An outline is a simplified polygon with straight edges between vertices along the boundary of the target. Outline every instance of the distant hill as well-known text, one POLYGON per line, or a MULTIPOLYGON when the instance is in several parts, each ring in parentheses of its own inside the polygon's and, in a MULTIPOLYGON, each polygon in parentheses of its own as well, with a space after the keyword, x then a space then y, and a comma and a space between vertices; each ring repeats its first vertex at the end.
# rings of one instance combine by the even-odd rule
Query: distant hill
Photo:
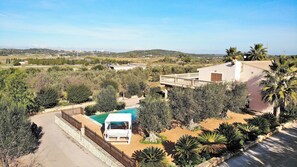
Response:
POLYGON ((224 55, 214 54, 200 54, 186 53, 178 51, 167 50, 159 49, 153 49, 151 50, 138 50, 125 52, 119 53, 117 54, 123 55, 127 55, 148 56, 178 56, 182 54, 192 56, 206 57, 209 56, 222 56, 224 55))
POLYGON ((0 49, 0 56, 19 55, 42 55, 63 56, 84 56, 88 55, 105 56, 109 56, 114 57, 112 56, 119 57, 144 57, 149 56, 147 57, 154 56, 178 56, 182 54, 191 56, 204 57, 220 57, 224 55, 220 54, 200 54, 186 53, 178 51, 166 50, 159 49, 145 50, 139 50, 124 52, 115 52, 87 51, 76 51, 58 50, 43 48, 31 48, 29 49, 0 49))

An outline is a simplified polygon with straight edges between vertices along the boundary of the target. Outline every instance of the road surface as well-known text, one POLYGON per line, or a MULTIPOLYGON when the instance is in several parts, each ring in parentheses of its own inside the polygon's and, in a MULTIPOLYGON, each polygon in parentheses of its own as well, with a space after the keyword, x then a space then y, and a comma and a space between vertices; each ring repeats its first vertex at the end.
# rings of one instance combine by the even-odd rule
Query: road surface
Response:
POLYGON ((225 162, 220 165, 222 167, 256 167, 260 166, 271 167, 297 167, 297 124, 294 124, 292 128, 283 131, 279 133, 274 135, 270 138, 252 148, 240 155, 232 158, 225 162))
POLYGON ((54 120, 54 116, 56 112, 47 113, 36 115, 31 117, 31 121, 35 122, 37 125, 42 126, 44 134, 40 145, 38 151, 34 154, 34 158, 36 158, 36 164, 40 164, 40 166, 49 167, 105 167, 106 165, 92 154, 81 146, 76 142, 61 129, 55 124, 54 120))

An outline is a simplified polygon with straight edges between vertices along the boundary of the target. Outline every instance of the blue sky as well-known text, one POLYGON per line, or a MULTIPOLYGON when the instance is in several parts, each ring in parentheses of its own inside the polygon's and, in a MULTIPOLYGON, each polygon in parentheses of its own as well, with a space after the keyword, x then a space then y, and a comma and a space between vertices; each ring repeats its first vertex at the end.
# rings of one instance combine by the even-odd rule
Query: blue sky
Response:
POLYGON ((0 47, 20 48, 39 47, 66 49, 76 49, 121 51, 158 48, 197 53, 224 53, 226 48, 233 46, 242 51, 248 51, 250 46, 256 43, 262 43, 267 47, 270 54, 297 54, 297 0, 194 0, 0 0, 0 47))

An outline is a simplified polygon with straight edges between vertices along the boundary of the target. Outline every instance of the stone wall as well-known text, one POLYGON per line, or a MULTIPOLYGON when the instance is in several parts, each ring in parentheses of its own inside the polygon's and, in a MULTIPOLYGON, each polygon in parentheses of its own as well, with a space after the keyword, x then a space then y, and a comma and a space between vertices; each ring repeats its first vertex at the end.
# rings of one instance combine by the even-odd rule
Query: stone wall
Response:
POLYGON ((60 113, 57 113, 55 117, 55 123, 62 129, 70 136, 74 139, 80 144, 88 150, 98 158, 109 166, 116 167, 122 167, 124 166, 113 157, 107 153, 107 152, 85 136, 83 135, 84 133, 84 128, 80 129, 82 130, 80 131, 71 126, 67 121, 63 120, 60 113))

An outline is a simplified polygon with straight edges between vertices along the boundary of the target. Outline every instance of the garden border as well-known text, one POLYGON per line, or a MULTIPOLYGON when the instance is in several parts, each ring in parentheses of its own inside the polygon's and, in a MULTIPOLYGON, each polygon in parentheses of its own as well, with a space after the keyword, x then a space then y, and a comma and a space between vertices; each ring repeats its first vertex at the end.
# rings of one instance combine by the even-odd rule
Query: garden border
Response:
POLYGON ((197 165, 196 167, 212 167, 217 166, 222 163, 235 156, 239 154, 244 152, 245 151, 261 142, 266 139, 279 132, 283 129, 289 128, 292 127, 293 124, 297 123, 297 120, 292 120, 294 121, 288 121, 290 122, 283 123, 278 126, 277 126, 275 130, 265 135, 259 135, 257 139, 254 141, 248 144, 243 146, 243 148, 238 151, 234 153, 228 153, 228 152, 224 154, 220 157, 214 157, 202 163, 197 165))

